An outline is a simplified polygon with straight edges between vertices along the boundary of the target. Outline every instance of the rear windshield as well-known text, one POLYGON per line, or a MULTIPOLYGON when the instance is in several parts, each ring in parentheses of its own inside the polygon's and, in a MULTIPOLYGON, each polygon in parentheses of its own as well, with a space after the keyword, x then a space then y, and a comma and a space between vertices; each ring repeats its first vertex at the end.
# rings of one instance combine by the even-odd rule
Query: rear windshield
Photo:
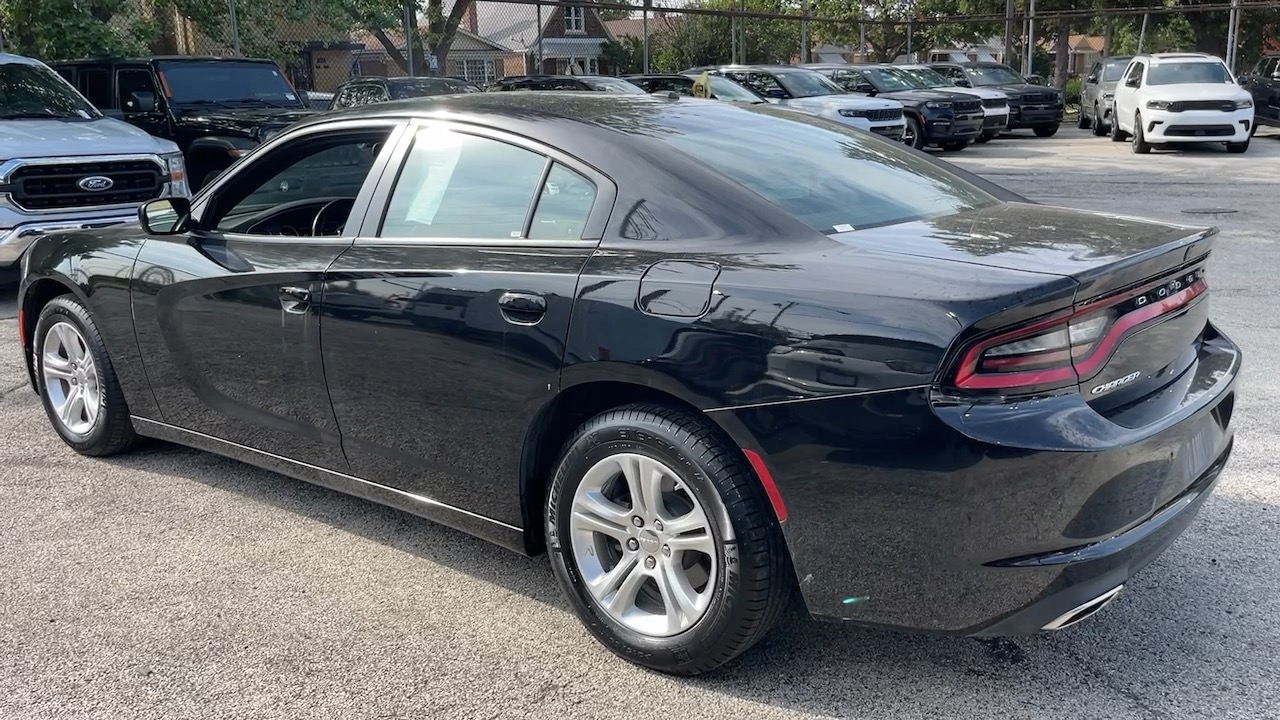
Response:
POLYGON ((1225 65, 1214 62, 1187 62, 1185 63, 1164 63, 1152 65, 1148 70, 1147 85, 1194 84, 1234 84, 1231 76, 1225 65))
POLYGON ((660 126, 649 132, 678 151, 742 185, 821 232, 829 234, 952 214, 997 203, 997 198, 900 145, 839 124, 766 106, 752 106, 710 105, 693 112, 669 113, 660 126))

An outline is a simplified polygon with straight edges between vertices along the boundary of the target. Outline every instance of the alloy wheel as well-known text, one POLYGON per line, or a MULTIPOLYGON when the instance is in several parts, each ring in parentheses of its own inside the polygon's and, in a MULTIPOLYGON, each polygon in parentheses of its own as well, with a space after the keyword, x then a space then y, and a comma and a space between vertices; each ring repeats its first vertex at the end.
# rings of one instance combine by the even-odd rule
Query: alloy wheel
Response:
POLYGON ((77 435, 87 435, 94 427, 101 407, 102 391, 98 372, 86 340, 78 328, 68 322, 61 321, 54 324, 45 335, 41 365, 44 382, 44 390, 58 420, 68 431, 77 435))
POLYGON ((669 637, 689 629, 701 619, 710 604, 718 570, 717 547, 706 511, 673 470, 650 456, 632 453, 620 453, 604 458, 590 468, 575 491, 569 523, 572 552, 587 589, 601 609, 615 621, 636 632, 652 637, 669 637))

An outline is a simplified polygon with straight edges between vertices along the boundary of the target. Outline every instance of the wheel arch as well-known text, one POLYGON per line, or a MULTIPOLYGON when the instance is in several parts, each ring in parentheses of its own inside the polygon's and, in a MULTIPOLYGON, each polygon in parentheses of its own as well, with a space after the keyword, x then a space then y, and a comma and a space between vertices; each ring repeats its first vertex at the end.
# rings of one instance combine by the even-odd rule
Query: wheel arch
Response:
POLYGON ((43 308, 56 297, 71 295, 81 302, 87 304, 87 299, 81 288, 67 277, 57 274, 47 274, 24 284, 19 304, 19 319, 20 339, 23 350, 24 362, 33 391, 37 389, 33 357, 33 342, 36 324, 43 308))
MULTIPOLYGON (((668 376, 639 378, 625 376, 619 379, 588 377, 564 383, 559 393, 541 407, 530 424, 524 440, 519 475, 521 510, 527 554, 535 555, 545 551, 543 506, 555 466, 565 443, 582 422, 602 412, 629 404, 648 402, 678 408, 709 421, 741 455, 768 496, 772 493, 761 478, 756 463, 747 453, 759 453, 755 441, 748 430, 733 422, 731 413, 705 412, 709 405, 677 385, 668 376)), ((644 371, 644 375, 661 375, 644 371)))

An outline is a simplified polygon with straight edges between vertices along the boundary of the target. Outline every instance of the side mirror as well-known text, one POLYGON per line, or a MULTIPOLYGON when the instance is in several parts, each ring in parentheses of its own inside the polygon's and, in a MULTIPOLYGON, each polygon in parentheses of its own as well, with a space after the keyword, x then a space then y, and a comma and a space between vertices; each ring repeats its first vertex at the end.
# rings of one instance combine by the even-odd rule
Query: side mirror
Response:
POLYGON ((131 93, 130 97, 128 110, 137 113, 154 113, 157 107, 156 98, 154 93, 147 91, 136 91, 131 93))
POLYGON ((1242 75, 1237 78, 1237 84, 1243 86, 1247 85, 1250 81, 1250 76, 1246 75, 1242 75))
POLYGON ((1140 87, 1140 78, 1127 78, 1124 83, 1126 87, 1136 88, 1140 87))
POLYGON ((1091 75, 1086 78, 1085 82, 1089 84, 1096 84, 1099 79, 1097 75, 1091 75))
POLYGON ((141 206, 138 211, 139 219, 143 229, 148 233, 154 235, 172 235, 185 231, 191 207, 189 199, 181 197, 156 199, 141 206))
POLYGON ((868 83, 860 83, 853 86, 852 92, 873 96, 877 94, 876 88, 872 85, 868 83))
POLYGON ((969 83, 966 79, 962 78, 952 78, 952 84, 958 87, 970 87, 969 83))

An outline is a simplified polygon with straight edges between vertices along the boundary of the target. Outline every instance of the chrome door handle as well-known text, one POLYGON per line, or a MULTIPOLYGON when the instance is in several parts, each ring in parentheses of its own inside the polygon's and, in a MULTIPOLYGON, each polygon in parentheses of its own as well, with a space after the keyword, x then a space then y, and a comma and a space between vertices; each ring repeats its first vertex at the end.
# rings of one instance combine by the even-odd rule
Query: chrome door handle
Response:
POLYGON ((310 290, 304 287, 294 286, 281 286, 279 290, 279 301, 285 312, 296 314, 304 314, 309 310, 311 295, 310 290))

